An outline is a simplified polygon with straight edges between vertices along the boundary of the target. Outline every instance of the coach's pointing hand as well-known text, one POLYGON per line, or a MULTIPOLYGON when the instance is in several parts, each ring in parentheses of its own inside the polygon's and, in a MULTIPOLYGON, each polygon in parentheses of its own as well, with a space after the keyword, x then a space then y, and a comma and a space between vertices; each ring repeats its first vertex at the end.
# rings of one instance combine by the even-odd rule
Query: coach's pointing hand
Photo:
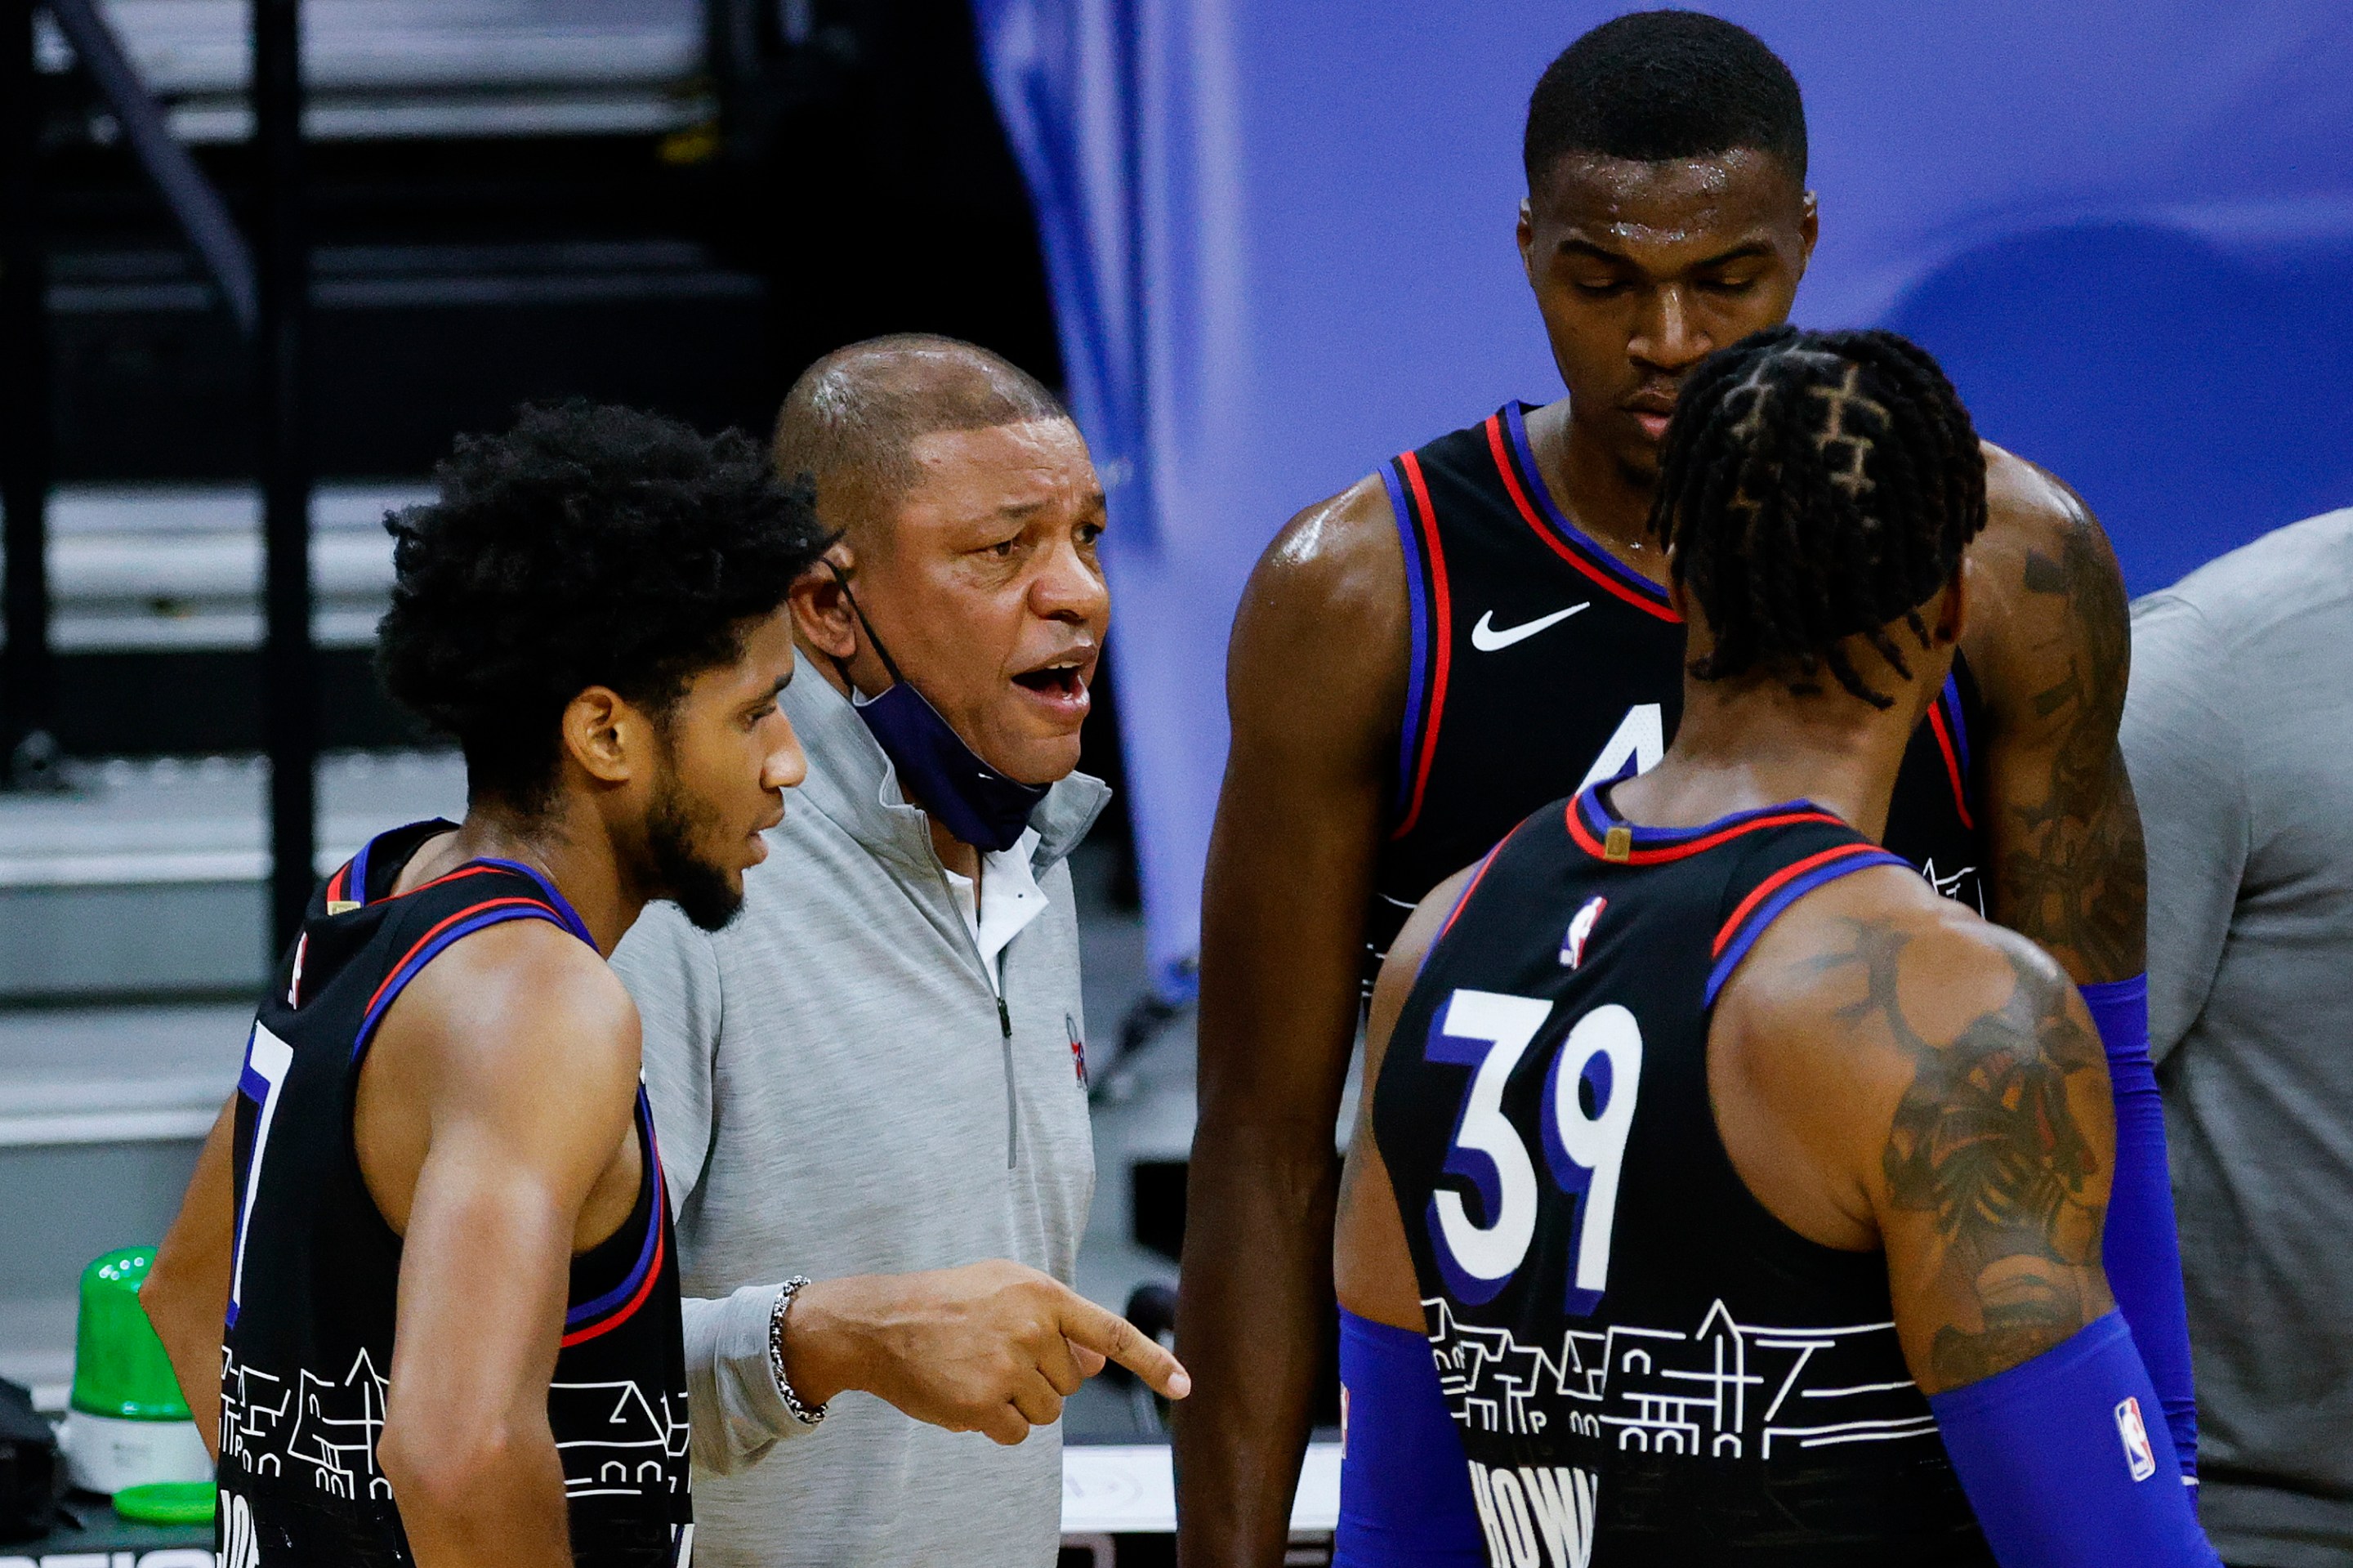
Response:
POLYGON ((916 1419, 951 1430, 978 1430, 1002 1445, 1019 1444, 1031 1427, 1058 1420, 1064 1399, 1111 1360, 1129 1368, 1163 1396, 1178 1400, 1190 1391, 1189 1376, 1167 1351, 1121 1318, 1087 1300, 1043 1272, 1008 1261, 993 1260, 950 1269, 906 1275, 850 1277, 808 1284, 793 1299, 783 1331, 786 1372, 797 1395, 812 1405, 850 1388, 872 1393, 916 1419))

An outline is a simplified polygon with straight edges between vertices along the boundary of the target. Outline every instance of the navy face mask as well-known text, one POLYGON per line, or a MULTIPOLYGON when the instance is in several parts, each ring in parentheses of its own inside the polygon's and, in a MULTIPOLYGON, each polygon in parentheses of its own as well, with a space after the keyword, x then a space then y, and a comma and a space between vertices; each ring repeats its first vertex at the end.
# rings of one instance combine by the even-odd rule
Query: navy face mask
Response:
POLYGON ((894 684, 872 699, 859 697, 845 664, 835 661, 853 694, 853 706, 895 767, 903 791, 960 841, 984 852, 1004 851, 1017 842, 1050 787, 1023 783, 996 770, 976 755, 927 699, 903 676, 851 593, 842 572, 828 564, 894 684))

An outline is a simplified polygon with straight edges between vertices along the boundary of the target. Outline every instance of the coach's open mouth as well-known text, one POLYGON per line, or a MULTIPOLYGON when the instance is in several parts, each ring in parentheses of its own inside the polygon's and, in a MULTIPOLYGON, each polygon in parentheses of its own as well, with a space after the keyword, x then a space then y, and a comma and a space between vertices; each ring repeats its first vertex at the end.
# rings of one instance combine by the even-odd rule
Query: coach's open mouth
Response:
POLYGON ((1085 682, 1082 665, 1076 660, 1018 674, 1013 678, 1016 682, 1034 691, 1073 694, 1084 691, 1085 682))
POLYGON ((1011 680, 1044 709, 1062 721, 1082 720, 1091 706, 1089 683, 1096 655, 1092 650, 1086 649, 1065 654, 1035 668, 1015 673, 1011 680))

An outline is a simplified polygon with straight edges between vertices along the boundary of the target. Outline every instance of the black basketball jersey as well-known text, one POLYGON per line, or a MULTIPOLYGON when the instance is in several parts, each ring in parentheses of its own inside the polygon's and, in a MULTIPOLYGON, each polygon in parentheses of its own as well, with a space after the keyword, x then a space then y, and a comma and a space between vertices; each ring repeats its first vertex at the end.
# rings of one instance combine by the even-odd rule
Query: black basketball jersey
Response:
POLYGON ((1409 1238, 1443 1393, 1461 1432, 1494 1568, 1621 1568, 1625 1565, 1936 1565, 1992 1563, 1895 1336, 1883 1255, 1838 1251, 1802 1238, 1766 1211, 1736 1171, 1717 1131, 1705 1077, 1708 1025, 1715 995, 1764 929, 1806 892, 1868 865, 1905 864, 1810 802, 1767 808, 1687 831, 1629 827, 1609 811, 1602 785, 1531 815, 1490 854, 1435 942, 1393 1032, 1375 1090, 1373 1127, 1409 1238))
MULTIPOLYGON (((1683 678, 1684 630, 1662 588, 1624 566, 1568 519, 1546 487, 1529 447, 1522 404, 1509 404, 1486 420, 1396 458, 1381 471, 1404 545, 1410 602, 1411 662, 1388 833, 1378 859, 1367 931, 1367 981, 1411 908, 1439 882, 1472 863, 1538 804, 1654 765, 1676 728, 1683 678)), ((1910 746, 1895 789, 1884 842, 1951 896, 1985 912, 1969 747, 1979 723, 1978 691, 1957 657, 1951 678, 1910 746)))
MULTIPOLYGON (((222 1568, 406 1564, 411 1561, 392 1489, 376 1464, 394 1340, 402 1245, 366 1189, 353 1139, 355 1086, 375 1031, 401 991, 449 944, 495 923, 521 919, 548 920, 588 943, 591 936, 556 888, 528 865, 477 860, 396 897, 389 890, 414 852, 452 825, 432 821, 375 838, 322 888, 252 1026, 236 1108, 236 1227, 224 1357, 217 1527, 222 1568)), ((549 1392, 548 1415, 563 1463, 575 1562, 614 1568, 684 1568, 691 1541, 685 1372, 675 1252, 650 1115, 641 1090, 635 1113, 641 1159, 637 1203, 615 1234, 573 1259, 562 1341, 549 1392)))

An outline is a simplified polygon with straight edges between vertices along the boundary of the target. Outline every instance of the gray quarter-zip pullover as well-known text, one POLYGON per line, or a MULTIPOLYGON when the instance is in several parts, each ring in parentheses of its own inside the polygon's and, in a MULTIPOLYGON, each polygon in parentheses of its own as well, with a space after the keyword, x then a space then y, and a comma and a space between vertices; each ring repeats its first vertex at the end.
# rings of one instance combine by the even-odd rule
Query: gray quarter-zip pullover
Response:
POLYGON ((2198 1395, 2202 1524, 2224 1561, 2275 1568, 2343 1568, 2353 1562, 2353 508, 2282 527, 2134 604, 2130 685, 2120 738, 2147 836, 2150 1046, 2159 1065, 2198 1395))
POLYGON ((1033 869, 1049 905, 1004 948, 993 986, 918 810, 905 803, 888 760, 848 702, 804 659, 782 700, 810 760, 765 863, 748 872, 744 912, 720 934, 698 932, 668 904, 650 906, 614 956, 643 1018, 645 1073, 681 1249, 696 1479, 697 1568, 1050 1564, 1058 1550, 1061 1483, 1060 1428, 1039 1429, 1016 1448, 920 1425, 869 1394, 844 1393, 816 1429, 797 1425, 777 1395, 765 1352, 769 1308, 786 1277, 909 1272, 1009 1257, 1069 1282, 1092 1194, 1093 1157, 1079 1057, 1084 1036, 1076 927, 1066 858, 1111 793, 1082 774, 1058 783, 1034 815, 1033 869))

